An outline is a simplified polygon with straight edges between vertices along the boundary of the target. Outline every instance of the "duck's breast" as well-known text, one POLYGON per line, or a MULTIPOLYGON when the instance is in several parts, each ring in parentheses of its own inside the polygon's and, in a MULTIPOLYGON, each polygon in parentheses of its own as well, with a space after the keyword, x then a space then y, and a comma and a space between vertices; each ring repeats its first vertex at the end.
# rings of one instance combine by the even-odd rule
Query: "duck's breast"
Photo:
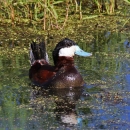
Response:
POLYGON ((62 67, 56 74, 53 78, 52 81, 51 85, 54 87, 58 88, 73 87, 78 87, 83 86, 84 82, 82 77, 75 67, 74 66, 70 66, 68 67, 62 67))

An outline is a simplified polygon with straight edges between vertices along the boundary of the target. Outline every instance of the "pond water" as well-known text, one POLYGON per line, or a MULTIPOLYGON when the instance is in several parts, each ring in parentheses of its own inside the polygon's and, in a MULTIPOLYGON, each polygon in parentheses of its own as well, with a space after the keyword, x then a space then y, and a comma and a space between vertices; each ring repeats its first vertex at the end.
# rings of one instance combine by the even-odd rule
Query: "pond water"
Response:
MULTIPOLYGON (((85 40, 80 41, 76 40, 79 46, 85 50, 93 53, 93 56, 88 58, 81 57, 75 56, 75 65, 79 71, 82 75, 86 83, 83 89, 77 88, 78 89, 60 90, 56 90, 48 93, 42 92, 36 87, 31 88, 31 83, 28 77, 28 71, 30 66, 29 59, 27 51, 28 47, 23 48, 24 53, 18 53, 13 55, 14 51, 10 46, 7 53, 1 53, 0 60, 0 126, 1 130, 66 130, 107 129, 130 129, 130 50, 128 40, 129 36, 124 34, 118 33, 104 32, 104 33, 96 35, 94 40, 87 44, 85 40)), ((48 52, 50 56, 50 62, 53 63, 51 55, 54 46, 53 44, 51 48, 51 43, 55 43, 55 39, 50 39, 47 48, 48 52)), ((21 41, 26 44, 27 41, 21 41)), ((3 49, 1 46, 1 52, 3 49)))

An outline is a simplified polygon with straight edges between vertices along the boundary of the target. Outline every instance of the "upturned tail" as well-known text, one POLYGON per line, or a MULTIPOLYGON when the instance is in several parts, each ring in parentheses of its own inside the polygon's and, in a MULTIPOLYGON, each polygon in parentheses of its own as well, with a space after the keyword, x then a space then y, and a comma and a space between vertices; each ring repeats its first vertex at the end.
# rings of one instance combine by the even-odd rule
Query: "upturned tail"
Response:
POLYGON ((32 65, 36 60, 40 60, 43 59, 47 61, 48 62, 49 62, 47 52, 46 54, 46 49, 45 44, 43 40, 39 41, 38 43, 33 41, 30 46, 30 61, 32 65))

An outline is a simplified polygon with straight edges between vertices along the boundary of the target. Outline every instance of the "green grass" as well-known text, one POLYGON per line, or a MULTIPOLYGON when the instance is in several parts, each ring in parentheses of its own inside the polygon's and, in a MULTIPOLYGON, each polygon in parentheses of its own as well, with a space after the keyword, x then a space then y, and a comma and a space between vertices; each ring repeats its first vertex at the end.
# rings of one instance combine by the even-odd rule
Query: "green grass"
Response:
MULTIPOLYGON (((10 0, 6 1, 6 0, 0 2, 1 6, 0 7, 0 22, 2 23, 6 23, 14 25, 21 24, 40 24, 44 25, 42 26, 44 30, 57 29, 61 29, 66 25, 68 20, 73 16, 74 19, 75 17, 75 20, 81 20, 94 18, 103 13, 110 14, 115 14, 115 11, 114 0, 110 0, 106 2, 105 1, 105 0, 101 2, 100 0, 91 0, 93 1, 86 0, 82 0, 79 2, 78 2, 75 0, 29 0, 20 0, 16 1, 10 0)), ((128 4, 129 4, 129 1, 127 0, 123 0, 128 4)), ((117 1, 117 5, 121 4, 121 2, 117 1)))

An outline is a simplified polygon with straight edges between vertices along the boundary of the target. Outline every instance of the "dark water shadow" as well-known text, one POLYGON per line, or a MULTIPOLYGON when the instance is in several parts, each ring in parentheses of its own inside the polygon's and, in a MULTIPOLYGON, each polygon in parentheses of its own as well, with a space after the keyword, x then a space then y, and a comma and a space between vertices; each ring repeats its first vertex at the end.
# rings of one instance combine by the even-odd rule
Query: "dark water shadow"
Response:
MULTIPOLYGON (((33 86, 33 89, 31 93, 31 102, 33 102, 35 100, 37 100, 42 97, 42 99, 46 100, 46 98, 52 98, 53 96, 53 100, 55 104, 55 109, 54 107, 53 112, 55 115, 55 120, 61 125, 59 126, 63 126, 67 128, 72 128, 76 125, 80 124, 81 118, 80 119, 77 110, 77 101, 82 98, 80 97, 90 98, 88 94, 83 93, 84 87, 69 88, 55 89, 45 90, 41 88, 35 89, 37 88, 33 86)), ((36 104, 35 109, 37 109, 37 105, 36 104)), ((41 107, 42 109, 42 105, 41 103, 41 107)), ((30 103, 32 104, 34 103, 30 103)), ((34 107, 33 108, 34 110, 34 107)))

